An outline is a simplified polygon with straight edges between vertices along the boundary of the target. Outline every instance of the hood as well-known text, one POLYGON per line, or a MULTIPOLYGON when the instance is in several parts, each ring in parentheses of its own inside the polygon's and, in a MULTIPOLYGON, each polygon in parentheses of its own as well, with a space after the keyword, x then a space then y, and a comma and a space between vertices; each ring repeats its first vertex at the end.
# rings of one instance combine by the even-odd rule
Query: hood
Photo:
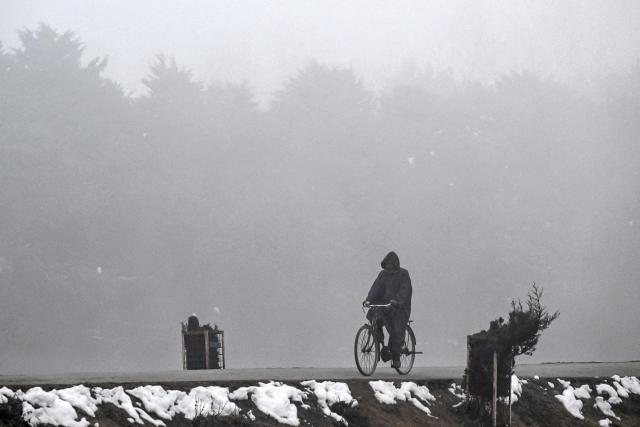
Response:
POLYGON ((384 258, 381 263, 383 269, 385 264, 390 264, 392 265, 394 270, 396 270, 400 269, 400 263, 398 255, 395 252, 391 251, 384 258))

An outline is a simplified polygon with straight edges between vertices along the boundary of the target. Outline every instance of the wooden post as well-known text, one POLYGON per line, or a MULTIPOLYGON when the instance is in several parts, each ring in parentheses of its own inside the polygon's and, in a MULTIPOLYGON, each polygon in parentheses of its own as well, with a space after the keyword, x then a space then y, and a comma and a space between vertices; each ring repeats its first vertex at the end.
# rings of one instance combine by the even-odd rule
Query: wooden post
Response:
POLYGON ((510 356, 511 360, 510 367, 509 390, 509 416, 508 421, 510 427, 512 424, 512 379, 515 372, 515 357, 513 349, 513 347, 510 352, 510 356))
POLYGON ((497 426, 497 353, 498 352, 494 351, 493 358, 493 372, 492 381, 493 385, 492 401, 492 426, 495 427, 497 426))
POLYGON ((509 409, 508 420, 508 424, 510 427, 512 422, 511 417, 512 397, 512 377, 513 373, 510 373, 509 382, 509 398, 508 402, 509 404, 508 411, 509 409))

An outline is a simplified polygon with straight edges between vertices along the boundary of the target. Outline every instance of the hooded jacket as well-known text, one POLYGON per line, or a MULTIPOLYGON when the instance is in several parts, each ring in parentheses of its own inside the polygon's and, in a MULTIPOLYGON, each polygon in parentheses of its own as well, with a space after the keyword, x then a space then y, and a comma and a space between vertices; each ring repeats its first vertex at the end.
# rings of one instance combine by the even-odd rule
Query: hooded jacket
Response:
POLYGON ((398 302, 398 308, 409 318, 411 311, 411 305, 412 289, 411 282, 408 271, 400 267, 400 263, 399 258, 395 252, 390 251, 381 262, 382 270, 372 285, 367 297, 367 300, 374 304, 387 304, 392 298, 398 302), (385 264, 391 267, 392 268, 385 268, 385 264))

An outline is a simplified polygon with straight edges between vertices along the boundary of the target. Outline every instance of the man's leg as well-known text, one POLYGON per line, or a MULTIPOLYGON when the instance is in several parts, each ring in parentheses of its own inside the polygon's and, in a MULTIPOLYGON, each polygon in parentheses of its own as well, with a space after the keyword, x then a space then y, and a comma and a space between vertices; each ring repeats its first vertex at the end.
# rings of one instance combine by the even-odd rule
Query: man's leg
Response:
POLYGON ((378 317, 377 322, 374 326, 374 333, 378 342, 380 342, 382 347, 380 356, 383 362, 386 362, 391 359, 391 354, 388 348, 384 346, 384 335, 383 328, 386 324, 384 320, 385 313, 378 308, 371 308, 367 314, 367 319, 373 322, 374 316, 374 310, 378 310, 378 317))
POLYGON ((405 316, 401 313, 395 312, 390 315, 388 331, 389 331, 389 346, 392 354, 393 364, 392 366, 396 367, 400 367, 400 358, 405 331, 406 323, 405 316))
POLYGON ((380 356, 383 362, 387 362, 392 358, 391 353, 387 345, 386 347, 384 343, 383 323, 379 322, 379 332, 381 347, 380 352, 380 356))
MULTIPOLYGON (((382 343, 384 342, 383 321, 380 319, 384 317, 382 313, 378 313, 379 317, 377 322, 374 326, 374 330, 376 334, 376 338, 382 343)), ((379 308, 375 307, 369 310, 366 317, 369 321, 373 321, 374 315, 374 310, 379 310, 379 308)))
MULTIPOLYGON (((386 357, 384 361, 395 358, 394 347, 397 347, 396 339, 393 338, 397 335, 396 330, 395 322, 395 318, 398 314, 388 311, 386 311, 382 317, 382 319, 389 335, 388 345, 385 349, 386 357)), ((398 355, 400 350, 397 350, 398 355)))

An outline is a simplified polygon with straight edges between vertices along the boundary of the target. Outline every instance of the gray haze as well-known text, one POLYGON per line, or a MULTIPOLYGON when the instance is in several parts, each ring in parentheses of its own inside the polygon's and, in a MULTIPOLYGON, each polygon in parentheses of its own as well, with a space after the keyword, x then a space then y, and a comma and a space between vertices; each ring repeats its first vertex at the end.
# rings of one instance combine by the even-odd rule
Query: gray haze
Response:
POLYGON ((72 29, 85 41, 88 57, 109 55, 110 63, 105 75, 123 84, 129 90, 145 92, 140 82, 154 56, 161 50, 193 70, 196 80, 247 82, 263 101, 288 77, 311 59, 329 65, 350 67, 372 88, 380 89, 413 64, 451 72, 456 78, 491 82, 506 72, 526 70, 568 81, 584 82, 612 70, 625 70, 636 63, 640 37, 640 5, 636 0, 614 1, 565 0, 532 2, 434 0, 430 1, 354 1, 328 0, 320 2, 304 1, 190 1, 187 7, 170 0, 142 1, 117 0, 106 2, 78 0, 55 1, 4 0, 0 8, 0 40, 12 47, 17 43, 16 28, 31 27, 42 21, 60 30, 72 29))
POLYGON ((640 329, 637 325, 640 275, 640 3, 634 1, 480 2, 169 2, 3 1, 0 14, 0 372, 180 369, 179 323, 193 312, 226 330, 228 367, 352 366, 353 336, 365 317, 359 308, 386 252, 394 249, 413 280, 413 312, 421 365, 462 364, 465 336, 488 326, 489 321, 508 312, 511 299, 525 296, 533 280, 545 289, 544 304, 562 314, 541 339, 532 361, 639 359, 640 329))

